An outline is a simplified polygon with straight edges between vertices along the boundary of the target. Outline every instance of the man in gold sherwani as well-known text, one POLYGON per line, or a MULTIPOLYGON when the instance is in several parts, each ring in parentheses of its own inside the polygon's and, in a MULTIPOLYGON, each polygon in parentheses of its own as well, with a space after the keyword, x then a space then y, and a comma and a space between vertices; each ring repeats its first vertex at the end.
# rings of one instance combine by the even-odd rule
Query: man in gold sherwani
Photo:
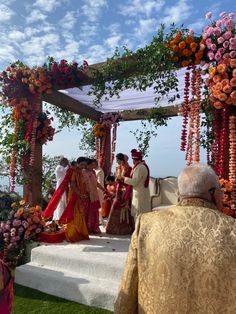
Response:
POLYGON ((179 196, 179 204, 174 207, 140 215, 137 221, 136 228, 131 241, 127 262, 121 283, 118 296, 115 303, 115 314, 236 314, 236 220, 223 214, 218 210, 222 205, 222 195, 217 177, 212 169, 205 165, 195 164, 185 168, 178 178, 179 196))

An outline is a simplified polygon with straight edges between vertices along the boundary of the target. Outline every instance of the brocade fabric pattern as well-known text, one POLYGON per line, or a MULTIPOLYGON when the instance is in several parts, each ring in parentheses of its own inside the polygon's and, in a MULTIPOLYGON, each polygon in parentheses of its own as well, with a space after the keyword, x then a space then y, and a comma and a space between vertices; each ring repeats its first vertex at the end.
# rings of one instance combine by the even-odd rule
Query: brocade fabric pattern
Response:
POLYGON ((202 199, 188 199, 182 201, 178 206, 140 215, 137 221, 136 229, 132 237, 126 265, 121 282, 118 296, 115 303, 115 314, 236 314, 236 220, 214 209, 214 205, 202 199))

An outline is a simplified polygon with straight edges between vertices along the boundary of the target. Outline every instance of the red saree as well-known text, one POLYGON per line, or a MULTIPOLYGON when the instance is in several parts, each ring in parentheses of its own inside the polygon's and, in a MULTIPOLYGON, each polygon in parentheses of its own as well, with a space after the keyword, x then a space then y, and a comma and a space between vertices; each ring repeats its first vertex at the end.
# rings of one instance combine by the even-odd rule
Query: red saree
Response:
MULTIPOLYGON (((133 230, 133 226, 132 219, 130 213, 132 190, 130 187, 122 182, 117 181, 116 186, 116 194, 113 202, 111 208, 106 228, 106 233, 111 234, 121 235, 132 234, 133 230)), ((130 176, 132 168, 127 164, 123 166, 119 166, 116 171, 117 175, 130 176)))

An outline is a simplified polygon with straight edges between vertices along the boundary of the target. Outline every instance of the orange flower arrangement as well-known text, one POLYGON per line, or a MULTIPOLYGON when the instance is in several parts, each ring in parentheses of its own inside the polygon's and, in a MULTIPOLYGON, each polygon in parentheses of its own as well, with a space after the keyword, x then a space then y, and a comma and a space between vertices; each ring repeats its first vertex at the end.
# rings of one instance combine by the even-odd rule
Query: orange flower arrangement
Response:
POLYGON ((204 44, 204 40, 200 40, 199 38, 196 38, 191 35, 185 35, 181 32, 177 32, 175 36, 166 46, 173 52, 172 56, 172 60, 177 63, 184 67, 189 66, 187 65, 199 64, 203 55, 203 49, 201 48, 201 44, 204 44))
POLYGON ((224 194, 223 201, 223 205, 222 212, 226 213, 225 214, 230 216, 236 218, 236 212, 234 209, 236 204, 233 202, 232 195, 233 189, 233 185, 229 180, 221 179, 218 181, 220 182, 221 190, 222 190, 224 194))
POLYGON ((231 72, 230 68, 226 65, 227 61, 226 62, 219 64, 220 65, 210 67, 208 71, 209 73, 210 78, 205 82, 208 87, 210 94, 210 99, 213 105, 216 109, 220 109, 223 108, 224 104, 231 105, 236 105, 236 91, 232 89, 234 89, 236 85, 236 78, 234 77, 233 76, 230 80, 230 75, 229 71, 231 72))
POLYGON ((106 132, 106 127, 104 123, 98 122, 93 126, 93 134, 94 134, 96 138, 101 138, 105 136, 106 132))

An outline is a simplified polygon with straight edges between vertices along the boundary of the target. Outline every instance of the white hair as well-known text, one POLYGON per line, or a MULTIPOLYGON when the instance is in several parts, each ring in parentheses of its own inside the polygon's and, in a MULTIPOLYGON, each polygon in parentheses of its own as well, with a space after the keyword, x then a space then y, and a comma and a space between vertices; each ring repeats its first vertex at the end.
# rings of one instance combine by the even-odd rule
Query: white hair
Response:
POLYGON ((219 180, 213 169, 210 166, 198 163, 196 163, 191 165, 184 168, 181 172, 178 177, 178 188, 180 196, 186 196, 199 197, 208 194, 210 188, 219 188, 219 180))

